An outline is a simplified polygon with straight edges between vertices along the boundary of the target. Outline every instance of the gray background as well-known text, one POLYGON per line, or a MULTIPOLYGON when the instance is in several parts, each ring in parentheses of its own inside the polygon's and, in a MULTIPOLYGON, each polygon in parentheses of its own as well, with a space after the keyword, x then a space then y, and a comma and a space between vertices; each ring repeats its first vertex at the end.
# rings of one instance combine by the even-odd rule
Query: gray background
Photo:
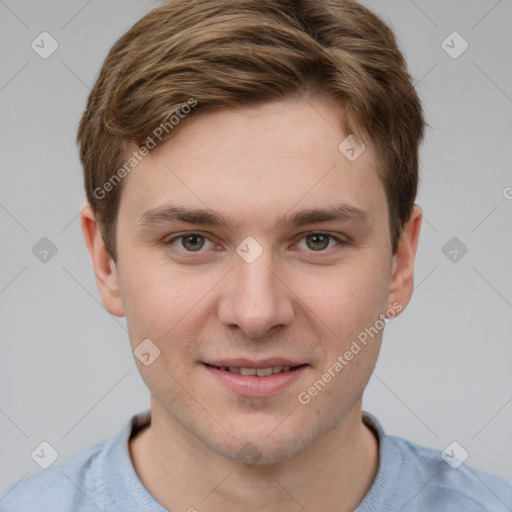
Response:
MULTIPOLYGON (((365 395, 364 408, 378 416, 387 432, 441 450, 455 440, 469 452, 469 465, 512 479, 512 343, 512 241, 512 173, 512 0, 365 1, 391 24, 406 55, 431 126, 421 151, 421 190, 417 202, 423 207, 425 217, 417 256, 416 289, 405 314, 392 321, 386 329, 380 360, 365 395), (444 51, 440 43, 455 30, 469 42, 468 50, 455 60, 444 51), (441 250, 454 235, 469 251, 453 263, 441 250)), ((148 407, 150 398, 131 355, 124 319, 111 316, 102 308, 77 217, 85 198, 79 161, 74 141, 77 124, 101 64, 113 42, 157 2, 148 0, 70 1, 0 0, 0 170, 0 222, 2 238, 0 277, 1 346, 0 369, 0 487, 42 470, 29 456, 41 441, 48 441, 59 453, 58 463, 102 440, 115 435, 131 415, 148 407), (44 30, 58 41, 58 50, 44 61, 31 49, 31 42, 44 30), (43 264, 31 250, 42 237, 47 237, 57 246, 57 253, 43 264)))

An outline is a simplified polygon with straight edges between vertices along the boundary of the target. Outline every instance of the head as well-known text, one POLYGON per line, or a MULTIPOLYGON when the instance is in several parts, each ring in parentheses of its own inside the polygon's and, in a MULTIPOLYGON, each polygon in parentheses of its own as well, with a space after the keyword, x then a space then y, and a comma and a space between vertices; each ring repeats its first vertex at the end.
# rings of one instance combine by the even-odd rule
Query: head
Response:
POLYGON ((225 457, 240 458, 247 443, 256 446, 262 463, 292 458, 328 433, 357 408, 376 361, 386 318, 403 311, 412 292, 413 265, 422 212, 414 204, 418 181, 418 151, 424 128, 422 109, 392 32, 377 16, 353 1, 237 0, 175 0, 154 9, 118 40, 107 56, 77 131, 88 203, 82 212, 82 224, 104 306, 114 315, 126 315, 133 350, 146 339, 158 357, 148 365, 136 360, 156 405, 184 435, 225 457), (264 394, 232 389, 214 367, 239 360, 241 366, 256 362, 273 366, 299 366, 285 387, 264 394))

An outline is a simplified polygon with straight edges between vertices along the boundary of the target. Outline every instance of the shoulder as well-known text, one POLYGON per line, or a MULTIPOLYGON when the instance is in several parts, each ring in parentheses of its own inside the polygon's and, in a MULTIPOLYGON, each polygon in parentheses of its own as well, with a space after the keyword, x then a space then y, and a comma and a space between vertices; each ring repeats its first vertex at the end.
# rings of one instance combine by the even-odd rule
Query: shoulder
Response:
MULTIPOLYGON (((430 510, 443 510, 471 512, 475 511, 512 511, 512 482, 486 472, 474 469, 465 462, 457 458, 457 448, 442 451, 418 445, 400 437, 392 436, 386 436, 386 442, 394 446, 400 475, 400 486, 409 500, 403 511, 430 510)), ((460 455, 460 459, 466 458, 460 455)))
POLYGON ((445 451, 424 447, 397 436, 386 435, 379 421, 371 414, 363 412, 363 420, 379 439, 379 465, 376 477, 369 491, 356 512, 394 512, 398 510, 405 512, 448 511, 453 512, 512 511, 512 482, 486 472, 477 470, 467 464, 466 453, 460 445, 450 445, 445 451))
POLYGON ((114 440, 106 440, 88 448, 67 460, 31 476, 14 483, 0 491, 0 512, 35 512, 51 510, 55 512, 65 511, 86 512, 90 511, 104 510, 104 499, 102 491, 101 478, 103 467, 103 459, 106 451, 114 440))

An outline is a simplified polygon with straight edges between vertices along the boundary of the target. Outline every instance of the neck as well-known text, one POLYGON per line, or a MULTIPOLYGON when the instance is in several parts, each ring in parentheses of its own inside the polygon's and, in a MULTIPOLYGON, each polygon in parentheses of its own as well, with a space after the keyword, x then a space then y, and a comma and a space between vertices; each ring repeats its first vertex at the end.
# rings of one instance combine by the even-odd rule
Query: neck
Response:
POLYGON ((335 428, 297 456, 283 463, 248 466, 220 456, 210 450, 189 433, 184 431, 172 421, 162 408, 153 399, 152 404, 151 426, 141 432, 130 441, 130 454, 136 471, 143 484, 157 501, 169 510, 197 510, 203 512, 222 510, 228 512, 241 510, 263 512, 307 510, 322 510, 354 511, 369 489, 377 473, 379 457, 377 438, 362 421, 360 400, 335 428))

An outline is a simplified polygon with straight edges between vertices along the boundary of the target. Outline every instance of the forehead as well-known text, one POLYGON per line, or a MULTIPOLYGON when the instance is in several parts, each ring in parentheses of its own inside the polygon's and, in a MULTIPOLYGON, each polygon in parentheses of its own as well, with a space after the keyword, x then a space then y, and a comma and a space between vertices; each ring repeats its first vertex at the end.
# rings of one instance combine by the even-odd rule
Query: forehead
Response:
POLYGON ((237 222, 244 217, 254 221, 298 208, 302 209, 324 207, 330 204, 347 203, 362 210, 368 210, 370 215, 381 214, 386 208, 384 189, 378 176, 374 150, 371 141, 364 139, 365 149, 354 147, 354 139, 341 130, 334 103, 329 98, 316 97, 307 99, 290 99, 258 106, 223 110, 202 114, 191 120, 176 136, 161 144, 144 158, 126 177, 121 196, 120 215, 128 215, 131 221, 138 220, 145 211, 170 203, 222 212, 227 216, 238 215, 237 222))

